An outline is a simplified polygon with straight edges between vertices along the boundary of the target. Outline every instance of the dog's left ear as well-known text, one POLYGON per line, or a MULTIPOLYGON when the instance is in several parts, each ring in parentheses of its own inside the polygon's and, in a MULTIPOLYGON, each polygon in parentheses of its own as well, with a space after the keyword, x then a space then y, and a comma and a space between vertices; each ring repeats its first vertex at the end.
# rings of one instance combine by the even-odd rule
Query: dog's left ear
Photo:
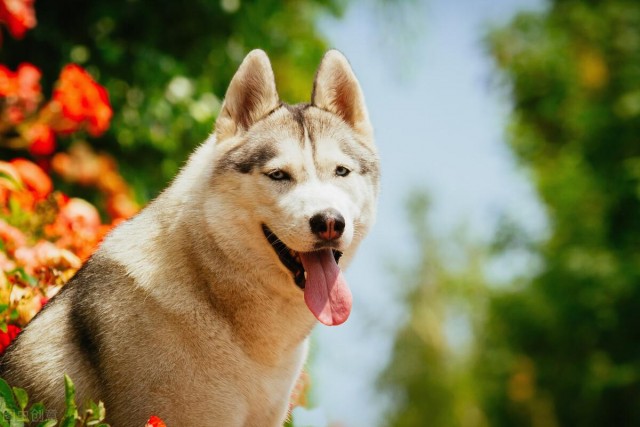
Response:
POLYGON ((277 107, 280 103, 276 88, 274 76, 269 59, 264 51, 256 49, 247 54, 233 78, 226 93, 216 124, 216 136, 219 141, 247 130, 255 123, 277 107))
POLYGON ((314 106, 336 114, 359 133, 369 138, 372 134, 372 127, 369 119, 364 97, 358 81, 348 61, 343 54, 336 50, 329 50, 322 59, 315 78, 311 102, 314 106))

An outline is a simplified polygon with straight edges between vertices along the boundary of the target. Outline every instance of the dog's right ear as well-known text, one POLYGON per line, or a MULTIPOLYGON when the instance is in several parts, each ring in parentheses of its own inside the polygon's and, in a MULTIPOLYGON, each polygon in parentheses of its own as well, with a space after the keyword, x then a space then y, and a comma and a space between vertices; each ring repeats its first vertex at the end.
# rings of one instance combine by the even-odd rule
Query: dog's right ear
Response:
POLYGON ((276 108, 280 103, 276 88, 274 75, 268 58, 265 52, 259 49, 254 49, 246 56, 233 78, 226 93, 216 124, 216 131, 217 142, 247 130, 257 121, 276 108))
POLYGON ((338 115, 355 130, 361 134, 367 136, 372 136, 372 129, 361 88, 357 79, 344 55, 337 50, 332 49, 325 54, 317 71, 312 96, 312 105, 338 115))

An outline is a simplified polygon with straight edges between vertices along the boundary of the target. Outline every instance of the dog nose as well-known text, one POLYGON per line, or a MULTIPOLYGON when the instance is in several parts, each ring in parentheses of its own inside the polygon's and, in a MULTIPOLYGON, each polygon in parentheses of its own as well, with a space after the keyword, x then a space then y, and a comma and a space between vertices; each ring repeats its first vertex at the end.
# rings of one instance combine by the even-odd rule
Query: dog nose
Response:
POLYGON ((328 241, 338 239, 343 233, 345 226, 345 221, 343 216, 335 209, 328 209, 328 210, 318 213, 311 217, 309 222, 310 222, 311 231, 322 239, 328 241))

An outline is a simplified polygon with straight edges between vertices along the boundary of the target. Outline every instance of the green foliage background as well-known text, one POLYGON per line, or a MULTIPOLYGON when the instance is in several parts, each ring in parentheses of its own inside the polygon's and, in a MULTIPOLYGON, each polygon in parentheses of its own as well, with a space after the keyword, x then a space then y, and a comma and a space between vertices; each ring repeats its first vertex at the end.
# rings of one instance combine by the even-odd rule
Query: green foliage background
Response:
POLYGON ((309 100, 314 72, 327 46, 317 30, 317 18, 322 14, 339 15, 345 3, 335 0, 280 1, 198 0, 184 2, 140 0, 100 1, 62 0, 53 2, 41 1, 36 2, 37 26, 20 41, 5 37, 0 52, 0 61, 13 69, 20 62, 31 62, 43 71, 43 84, 48 95, 63 65, 73 61, 87 68, 108 90, 114 111, 112 125, 107 135, 93 145, 116 155, 125 178, 134 186, 141 202, 151 198, 173 177, 190 152, 210 134, 228 82, 246 53, 257 47, 267 50, 272 61, 280 94, 286 102, 300 102, 309 100))
POLYGON ((640 231, 640 2, 620 0, 555 0, 544 13, 519 14, 508 26, 491 31, 486 42, 512 101, 513 111, 508 137, 509 147, 532 179, 547 212, 550 225, 548 238, 511 240, 485 248, 483 255, 492 258, 522 247, 540 260, 539 267, 506 286, 497 286, 483 268, 470 265, 454 268, 431 254, 439 243, 422 237, 423 261, 407 270, 414 279, 409 301, 411 319, 397 337, 393 358, 381 383, 396 396, 396 404, 387 426, 629 426, 640 425, 640 231), (443 308, 435 318, 446 323, 446 312, 456 309, 455 281, 477 285, 477 291, 462 298, 475 310, 469 323, 474 333, 473 347, 457 358, 450 347, 419 339, 419 331, 431 328, 442 336, 445 327, 427 315, 443 308))
POLYGON ((513 132, 509 143, 517 157, 531 172, 551 222, 551 237, 538 248, 545 265, 524 290, 495 296, 490 308, 486 346, 493 349, 479 367, 486 378, 510 384, 483 398, 489 414, 496 425, 532 425, 541 418, 549 425, 640 425, 640 335, 634 326, 640 319, 640 143, 640 3, 623 1, 556 1, 548 13, 538 16, 520 16, 507 28, 493 34, 490 41, 494 57, 511 85, 514 104, 513 132), (515 375, 530 376, 530 391, 520 390, 515 375))

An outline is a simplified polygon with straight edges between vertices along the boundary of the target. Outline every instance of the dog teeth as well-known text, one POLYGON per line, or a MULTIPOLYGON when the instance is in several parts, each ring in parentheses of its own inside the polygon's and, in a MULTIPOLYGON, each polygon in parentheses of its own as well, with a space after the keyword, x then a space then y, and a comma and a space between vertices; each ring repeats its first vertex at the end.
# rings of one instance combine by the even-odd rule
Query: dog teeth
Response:
POLYGON ((300 258, 299 253, 291 249, 289 249, 290 256, 296 261, 299 263, 301 263, 301 259, 300 258))

